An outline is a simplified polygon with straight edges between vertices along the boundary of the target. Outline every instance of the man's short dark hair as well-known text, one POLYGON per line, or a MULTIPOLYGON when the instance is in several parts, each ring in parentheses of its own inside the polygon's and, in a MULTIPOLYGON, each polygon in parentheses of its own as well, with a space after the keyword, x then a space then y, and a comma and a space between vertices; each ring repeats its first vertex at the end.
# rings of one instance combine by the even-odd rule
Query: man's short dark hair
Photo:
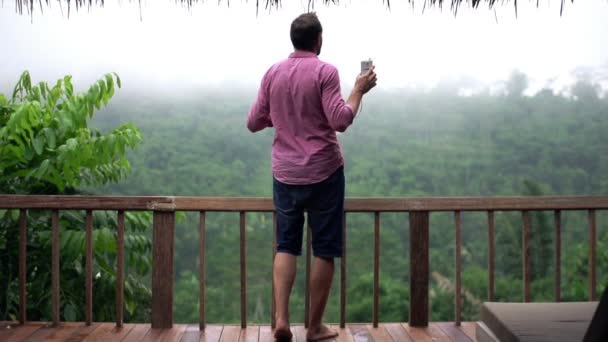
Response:
POLYGON ((291 26, 290 35, 292 43, 295 49, 300 50, 312 51, 314 47, 319 35, 322 31, 322 26, 315 12, 306 13, 299 16, 292 22, 291 26))

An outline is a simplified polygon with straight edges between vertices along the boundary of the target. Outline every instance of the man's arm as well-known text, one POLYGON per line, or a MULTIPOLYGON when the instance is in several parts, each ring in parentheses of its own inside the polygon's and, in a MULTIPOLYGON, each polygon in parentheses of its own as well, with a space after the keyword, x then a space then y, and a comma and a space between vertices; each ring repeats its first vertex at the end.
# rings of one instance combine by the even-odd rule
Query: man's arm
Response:
POLYGON ((342 97, 338 72, 336 68, 327 64, 321 74, 321 93, 323 109, 330 126, 334 131, 343 132, 352 124, 356 113, 351 103, 346 103, 342 97))
POLYGON ((270 108, 268 94, 269 83, 268 78, 268 71, 263 78, 259 89, 257 98, 249 111, 248 116, 247 123, 247 127, 250 131, 254 133, 263 129, 267 127, 273 127, 272 122, 270 116, 270 108))
POLYGON ((364 94, 365 94, 374 87, 376 86, 377 76, 374 70, 376 66, 372 66, 367 72, 358 76, 356 80, 355 85, 346 103, 350 105, 353 110, 355 114, 358 113, 361 102, 364 94))
POLYGON ((343 100, 340 89, 340 83, 337 70, 333 67, 326 72, 323 78, 322 87, 322 92, 323 108, 331 127, 338 132, 344 132, 352 123, 359 109, 363 95, 376 85, 377 78, 373 66, 366 73, 358 76, 352 91, 346 102, 343 100))

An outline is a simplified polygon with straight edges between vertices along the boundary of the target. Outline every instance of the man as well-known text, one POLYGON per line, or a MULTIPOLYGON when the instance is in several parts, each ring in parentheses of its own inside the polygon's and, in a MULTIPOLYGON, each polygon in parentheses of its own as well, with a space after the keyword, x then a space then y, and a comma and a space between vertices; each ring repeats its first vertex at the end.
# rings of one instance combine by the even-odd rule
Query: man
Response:
POLYGON ((307 341, 317 341, 337 336, 336 332, 321 323, 329 293, 334 272, 334 258, 343 256, 342 234, 345 186, 343 167, 344 162, 335 131, 343 132, 351 125, 359 108, 363 95, 376 85, 377 78, 373 68, 357 77, 353 90, 346 102, 342 98, 338 73, 335 67, 318 59, 322 44, 322 27, 315 13, 306 13, 292 21, 290 35, 295 51, 286 59, 272 66, 263 77, 257 99, 248 113, 247 127, 253 133, 268 127, 274 127, 275 134, 272 146, 273 198, 277 213, 277 253, 275 258, 273 282, 275 287, 276 321, 275 338, 279 340, 291 340, 288 303, 296 272, 296 256, 301 255, 304 214, 306 209, 312 234, 312 249, 315 257, 310 277, 310 314, 307 335, 307 341))

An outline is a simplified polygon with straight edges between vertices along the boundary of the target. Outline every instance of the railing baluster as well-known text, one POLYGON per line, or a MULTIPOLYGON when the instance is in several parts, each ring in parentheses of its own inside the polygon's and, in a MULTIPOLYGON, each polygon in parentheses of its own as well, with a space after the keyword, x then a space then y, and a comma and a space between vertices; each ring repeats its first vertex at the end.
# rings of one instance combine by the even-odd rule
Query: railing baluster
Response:
POLYGON ((51 274, 52 280, 52 314, 53 326, 58 326, 60 322, 60 253, 59 248, 60 238, 59 215, 58 210, 52 210, 52 240, 51 244, 52 254, 52 270, 51 274))
POLYGON ((247 303, 246 280, 246 214, 243 210, 240 213, 240 261, 241 291, 241 328, 246 328, 247 324, 247 303))
POLYGON ((305 286, 304 321, 304 327, 308 329, 308 325, 310 316, 310 282, 311 260, 311 231, 309 222, 307 222, 306 237, 306 265, 305 286))
POLYGON ((415 327, 423 327, 428 326, 429 312, 429 215, 429 211, 413 211, 409 213, 410 265, 409 283, 410 287, 409 325, 415 327))
POLYGON ((273 246, 272 271, 272 288, 271 311, 271 327, 273 330, 276 326, 276 306, 275 295, 274 274, 274 261, 276 256, 277 246, 276 236, 277 228, 277 215, 276 211, 273 211, 273 246))
POLYGON ((555 301, 560 303, 561 299, 561 211, 556 209, 554 213, 555 227, 555 281, 554 287, 555 301))
POLYGON ((597 297, 596 294, 596 219, 595 210, 592 209, 588 211, 590 248, 589 255, 589 301, 595 301, 597 297))
POLYGON ((154 211, 153 215, 153 242, 152 277, 152 304, 151 327, 154 329, 169 329, 173 327, 173 301, 174 267, 173 263, 174 251, 175 217, 175 211, 154 211))
POLYGON ((340 268, 341 268, 340 279, 340 328, 343 329, 345 328, 346 314, 346 260, 347 256, 346 249, 347 244, 346 243, 347 236, 346 231, 346 220, 347 216, 345 211, 343 217, 343 251, 340 268))
POLYGON ((374 278, 373 301, 373 327, 376 328, 378 327, 379 315, 379 275, 380 261, 379 263, 380 255, 380 212, 374 212, 374 278))
POLYGON ((529 239, 531 222, 530 219, 530 214, 528 210, 524 210, 522 213, 523 226, 522 233, 523 271, 523 283, 524 287, 523 294, 524 302, 530 302, 531 298, 530 282, 531 280, 530 257, 530 248, 529 239))
POLYGON ((455 211, 455 227, 456 225, 455 234, 455 297, 455 325, 460 327, 461 323, 461 308, 462 304, 461 287, 461 227, 462 223, 460 211, 455 211))
POLYGON ((85 321, 86 325, 92 325, 93 287, 92 275, 93 263, 93 218, 91 210, 86 210, 86 220, 85 227, 86 231, 85 236, 85 251, 86 255, 85 266, 85 321))
POLYGON ((125 214, 123 210, 119 210, 117 217, 117 264, 116 287, 116 325, 119 329, 123 326, 124 304, 124 241, 125 219, 125 214))
POLYGON ((494 301, 495 295, 495 239, 494 234, 495 222, 494 211, 488 211, 488 243, 489 247, 488 254, 488 301, 494 301))
POLYGON ((27 270, 26 266, 27 240, 27 213, 25 209, 21 209, 19 219, 19 321, 22 325, 26 323, 26 312, 27 308, 26 297, 26 276, 27 270))
POLYGON ((205 286, 206 282, 205 260, 206 244, 206 215, 205 211, 200 211, 199 214, 199 330, 204 332, 206 324, 205 308, 206 298, 205 286))

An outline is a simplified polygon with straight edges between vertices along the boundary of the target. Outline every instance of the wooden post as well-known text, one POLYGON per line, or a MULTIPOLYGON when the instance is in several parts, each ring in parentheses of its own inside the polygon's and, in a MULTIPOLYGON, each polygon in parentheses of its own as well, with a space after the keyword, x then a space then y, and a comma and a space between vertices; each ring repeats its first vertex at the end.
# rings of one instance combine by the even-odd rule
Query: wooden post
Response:
POLYGON ((522 235, 522 248, 523 276, 522 274, 523 282, 523 296, 524 302, 531 302, 531 289, 530 287, 531 277, 530 258, 531 252, 529 240, 530 236, 531 220, 529 211, 525 210, 522 213, 523 226, 522 235))
POLYGON ((125 220, 125 214, 123 210, 119 210, 117 217, 117 257, 116 286, 116 324, 117 328, 123 328, 124 312, 124 242, 125 220))
POLYGON ((173 294, 174 270, 173 266, 174 246, 175 218, 175 213, 171 211, 155 211, 153 215, 153 238, 152 291, 152 311, 151 324, 153 329, 168 329, 172 328, 173 320, 173 294))
POLYGON ((26 264, 27 238, 27 213, 25 209, 21 209, 19 219, 19 291, 19 320, 20 324, 26 324, 26 311, 27 307, 26 296, 26 275, 27 271, 26 264))
POLYGON ((206 311, 205 309, 206 297, 205 287, 206 285, 205 254, 206 250, 206 215, 205 211, 200 211, 199 214, 199 330, 204 332, 206 325, 206 317, 205 315, 206 311))
POLYGON ((247 327, 247 294, 246 287, 247 289, 246 281, 247 277, 246 268, 246 214, 243 210, 240 213, 240 271, 241 285, 240 289, 241 295, 241 328, 244 329, 247 327))
POLYGON ((52 269, 51 273, 52 295, 52 325, 55 327, 59 326, 60 320, 60 245, 60 231, 59 214, 58 210, 52 210, 52 241, 51 245, 52 253, 51 259, 52 269))
POLYGON ((373 292, 373 311, 372 320, 374 328, 378 328, 379 316, 379 279, 380 257, 380 212, 375 212, 374 215, 374 269, 373 292))
POLYGON ((494 235, 495 221, 494 211, 488 211, 488 247, 489 245, 488 254, 488 301, 494 301, 495 295, 495 239, 494 235))
POLYGON ((93 317, 92 313, 93 301, 93 276, 92 278, 93 260, 93 214, 91 210, 86 210, 86 226, 85 249, 86 253, 85 270, 85 322, 88 327, 92 324, 93 317))
POLYGON ((412 211, 409 216, 410 232, 410 275, 409 273, 410 288, 409 325, 415 327, 423 327, 428 326, 429 314, 429 303, 428 299, 429 291, 429 211, 412 211))

